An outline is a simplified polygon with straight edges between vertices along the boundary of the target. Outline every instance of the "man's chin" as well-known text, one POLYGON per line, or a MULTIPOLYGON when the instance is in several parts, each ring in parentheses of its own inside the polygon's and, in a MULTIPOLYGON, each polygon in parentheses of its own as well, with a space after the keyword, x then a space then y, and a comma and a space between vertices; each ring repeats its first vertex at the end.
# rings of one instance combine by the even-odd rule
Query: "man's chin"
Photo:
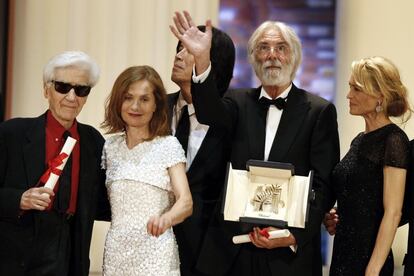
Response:
POLYGON ((271 75, 273 74, 268 74, 264 76, 266 77, 262 77, 261 80, 262 85, 269 86, 283 86, 291 82, 291 81, 288 77, 281 74, 271 75))

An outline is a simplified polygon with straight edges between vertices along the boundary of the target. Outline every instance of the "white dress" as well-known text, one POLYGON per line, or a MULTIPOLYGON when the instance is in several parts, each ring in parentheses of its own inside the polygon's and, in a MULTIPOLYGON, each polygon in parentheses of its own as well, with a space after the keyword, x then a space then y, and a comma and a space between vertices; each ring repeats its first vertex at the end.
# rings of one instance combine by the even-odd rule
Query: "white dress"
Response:
POLYGON ((111 224, 106 238, 104 254, 103 275, 155 275, 159 276, 166 275, 180 275, 178 249, 174 234, 171 228, 157 238, 149 235, 146 227, 148 219, 154 215, 160 215, 170 208, 174 202, 174 198, 167 169, 175 164, 186 161, 183 150, 177 139, 172 136, 158 137, 150 141, 141 143, 131 149, 126 146, 125 133, 108 138, 104 146, 102 162, 102 167, 106 169, 106 185, 110 201, 112 214, 111 224))

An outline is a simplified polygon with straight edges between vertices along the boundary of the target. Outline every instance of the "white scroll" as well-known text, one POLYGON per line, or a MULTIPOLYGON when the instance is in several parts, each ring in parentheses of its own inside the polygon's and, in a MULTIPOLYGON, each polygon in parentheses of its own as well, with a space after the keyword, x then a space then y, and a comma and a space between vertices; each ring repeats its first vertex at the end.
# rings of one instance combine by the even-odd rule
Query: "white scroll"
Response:
MULTIPOLYGON (((63 162, 55 169, 62 171, 77 141, 77 140, 69 136, 68 136, 64 145, 61 150, 60 154, 63 153, 67 154, 67 157, 62 160, 63 162)), ((51 172, 44 186, 53 190, 59 178, 59 175, 55 174, 56 173, 51 172)))
MULTIPOLYGON (((269 231, 269 235, 268 239, 273 239, 278 238, 287 237, 290 235, 290 231, 286 229, 281 229, 283 230, 277 230, 269 231)), ((233 237, 232 240, 234 244, 238 244, 251 242, 250 238, 248 234, 244 234, 246 235, 238 235, 233 237)))

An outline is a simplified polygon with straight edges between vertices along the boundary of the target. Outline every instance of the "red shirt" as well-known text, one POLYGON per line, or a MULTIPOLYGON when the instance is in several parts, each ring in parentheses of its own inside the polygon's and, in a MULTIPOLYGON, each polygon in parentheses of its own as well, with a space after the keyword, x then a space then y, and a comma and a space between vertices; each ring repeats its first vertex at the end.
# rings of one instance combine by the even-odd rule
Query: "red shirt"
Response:
MULTIPOLYGON (((58 156, 63 146, 64 142, 62 138, 63 134, 66 130, 61 124, 57 121, 49 110, 46 116, 46 151, 45 155, 46 159, 46 164, 52 159, 58 156)), ((71 187, 71 193, 69 207, 66 213, 74 214, 76 210, 77 198, 78 187, 79 181, 80 157, 80 139, 79 134, 77 128, 77 123, 76 118, 71 128, 67 130, 71 133, 71 137, 77 140, 77 141, 71 154, 72 156, 72 164, 71 187)), ((56 193, 59 187, 59 180, 54 187, 54 192, 56 193)), ((54 196, 50 205, 48 209, 50 209, 54 201, 54 196)))

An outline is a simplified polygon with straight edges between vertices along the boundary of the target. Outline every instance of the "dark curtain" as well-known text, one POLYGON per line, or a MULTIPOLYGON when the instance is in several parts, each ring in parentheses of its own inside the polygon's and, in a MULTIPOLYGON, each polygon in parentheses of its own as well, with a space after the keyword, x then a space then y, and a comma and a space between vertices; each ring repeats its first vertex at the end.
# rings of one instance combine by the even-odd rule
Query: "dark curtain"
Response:
POLYGON ((0 3, 0 122, 4 121, 5 111, 6 89, 7 60, 7 52, 8 24, 9 0, 2 0, 0 3))

